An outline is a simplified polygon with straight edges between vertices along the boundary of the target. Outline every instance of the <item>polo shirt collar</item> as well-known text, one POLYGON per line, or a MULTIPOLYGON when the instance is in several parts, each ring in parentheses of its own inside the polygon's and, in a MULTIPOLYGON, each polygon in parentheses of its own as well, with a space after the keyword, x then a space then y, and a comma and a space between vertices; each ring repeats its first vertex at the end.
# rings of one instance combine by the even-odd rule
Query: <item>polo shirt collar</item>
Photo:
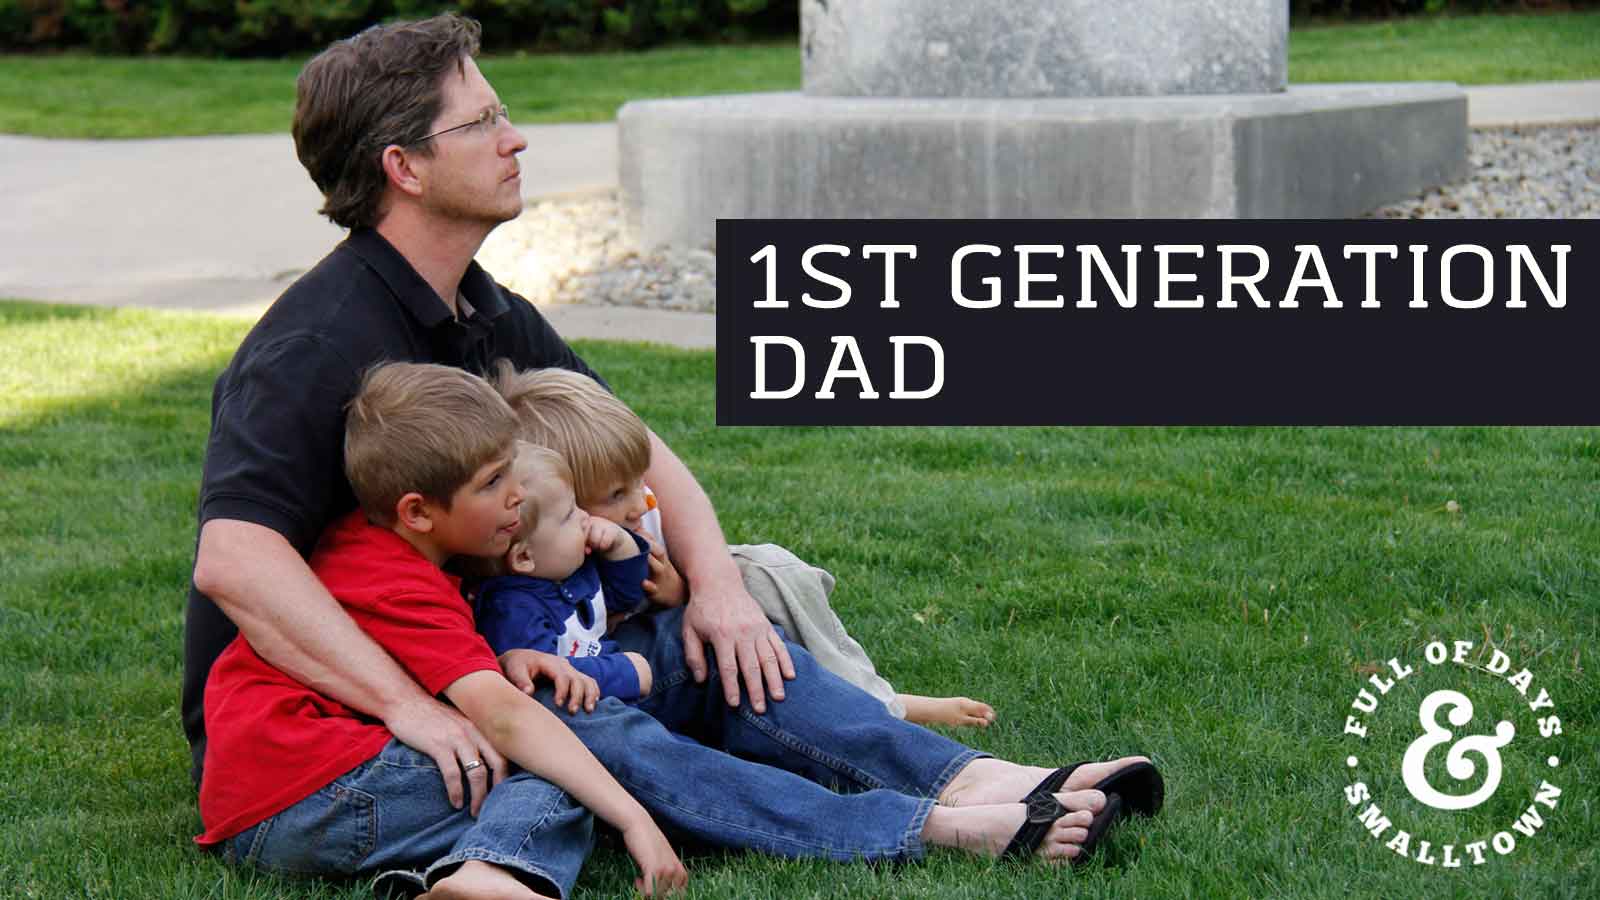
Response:
MULTIPOLYGON (((397 249, 373 228, 360 228, 352 231, 344 243, 377 273, 400 304, 426 329, 433 329, 453 320, 449 310, 429 285, 397 249)), ((493 320, 505 313, 509 307, 500 289, 489 274, 474 260, 469 263, 459 288, 474 311, 472 319, 483 321, 493 320)))

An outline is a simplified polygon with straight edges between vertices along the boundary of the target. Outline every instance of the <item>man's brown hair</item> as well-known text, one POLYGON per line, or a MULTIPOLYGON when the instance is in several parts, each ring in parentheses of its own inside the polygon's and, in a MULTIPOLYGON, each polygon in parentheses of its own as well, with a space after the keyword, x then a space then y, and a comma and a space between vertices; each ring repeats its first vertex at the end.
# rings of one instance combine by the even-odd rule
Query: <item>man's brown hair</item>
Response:
POLYGON ((519 372, 502 360, 491 381, 519 417, 521 439, 553 449, 563 457, 572 471, 574 492, 580 504, 592 500, 614 482, 639 478, 649 468, 651 448, 648 428, 630 408, 589 377, 566 369, 552 368, 519 372))
POLYGON ((372 227, 379 221, 386 179, 381 160, 387 146, 415 147, 414 152, 431 156, 432 142, 419 143, 441 111, 443 78, 452 68, 464 75, 464 60, 478 53, 481 30, 478 22, 452 13, 420 21, 373 26, 350 38, 336 42, 308 62, 297 80, 297 97, 292 129, 297 155, 326 200, 320 212, 344 228, 372 227))
POLYGON ((396 505, 405 494, 415 492, 449 509, 453 494, 470 480, 480 468, 512 450, 519 422, 511 409, 487 381, 457 368, 435 364, 389 363, 369 369, 358 392, 348 407, 344 442, 345 472, 361 507, 372 522, 389 528, 396 520, 396 505))

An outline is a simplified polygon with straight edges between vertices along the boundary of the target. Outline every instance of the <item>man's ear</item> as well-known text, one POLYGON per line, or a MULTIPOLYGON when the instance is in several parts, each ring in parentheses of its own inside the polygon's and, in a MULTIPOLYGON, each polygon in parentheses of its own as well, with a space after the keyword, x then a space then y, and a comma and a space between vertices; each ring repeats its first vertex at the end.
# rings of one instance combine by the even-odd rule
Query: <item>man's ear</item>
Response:
POLYGON ((417 492, 411 492, 402 496, 396 503, 396 519, 400 525, 413 532, 423 534, 430 533, 434 528, 433 513, 433 504, 417 492))
POLYGON ((391 144, 382 151, 381 163, 388 181, 394 189, 410 196, 419 196, 422 191, 421 179, 413 164, 415 157, 399 145, 391 144))
POLYGON ((514 541, 508 551, 505 558, 508 566, 515 573, 526 576, 533 576, 535 569, 535 561, 527 541, 514 541))

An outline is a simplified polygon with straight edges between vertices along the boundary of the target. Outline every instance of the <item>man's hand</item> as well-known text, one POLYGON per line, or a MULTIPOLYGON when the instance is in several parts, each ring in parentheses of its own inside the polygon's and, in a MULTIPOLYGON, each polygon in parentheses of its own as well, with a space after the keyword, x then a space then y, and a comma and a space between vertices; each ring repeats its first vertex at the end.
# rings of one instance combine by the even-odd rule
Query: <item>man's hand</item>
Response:
POLYGON ((687 584, 660 545, 647 537, 650 543, 649 576, 643 583, 642 588, 647 598, 653 603, 666 607, 674 607, 682 605, 688 598, 687 584))
POLYGON ((507 761, 462 713, 432 698, 419 695, 419 701, 397 709, 384 719, 384 724, 400 742, 433 759, 443 778, 451 805, 459 810, 463 801, 463 777, 470 788, 470 813, 476 817, 489 790, 506 775, 507 761))
POLYGON ((574 715, 581 706, 587 712, 592 712, 600 694, 597 682, 591 677, 577 670, 566 658, 543 652, 525 649, 512 649, 500 655, 498 659, 507 679, 524 693, 531 695, 536 688, 537 679, 542 677, 552 682, 554 689, 554 703, 558 706, 565 705, 574 715))
POLYGON ((753 710, 763 714, 768 693, 775 701, 784 699, 783 681, 796 675, 785 645, 744 586, 707 496, 675 453, 651 431, 651 463, 644 476, 671 515, 663 517, 664 539, 674 550, 677 565, 689 583, 689 600, 682 620, 685 660, 698 683, 707 677, 704 643, 710 642, 716 652, 727 704, 736 707, 740 702, 739 679, 743 677, 753 710))
POLYGON ((704 644, 709 642, 715 651, 726 701, 731 708, 740 704, 739 682, 742 676, 755 712, 764 714, 766 695, 779 702, 784 699, 784 680, 796 678, 793 664, 783 641, 740 581, 729 586, 696 591, 683 616, 683 637, 685 660, 698 683, 707 678, 704 644))
POLYGON ((635 888, 645 896, 658 896, 682 890, 687 885, 688 873, 666 838, 652 820, 647 817, 643 821, 621 831, 626 849, 640 870, 640 876, 634 880, 635 888))

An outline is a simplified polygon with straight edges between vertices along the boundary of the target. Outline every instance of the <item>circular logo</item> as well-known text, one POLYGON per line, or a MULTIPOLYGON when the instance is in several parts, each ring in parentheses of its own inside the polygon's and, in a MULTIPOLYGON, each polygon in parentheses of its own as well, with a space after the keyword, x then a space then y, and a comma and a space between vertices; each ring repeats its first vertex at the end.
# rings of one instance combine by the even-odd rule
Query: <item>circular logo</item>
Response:
POLYGON ((1389 659, 1383 667, 1370 667, 1367 685, 1358 691, 1345 718, 1343 731, 1356 745, 1346 761, 1349 780, 1342 792, 1359 825, 1390 851, 1424 865, 1452 868, 1481 865, 1515 852, 1519 843, 1537 835, 1559 804, 1562 790, 1555 781, 1561 762, 1551 741, 1563 732, 1553 699, 1528 668, 1514 669, 1511 657, 1497 648, 1459 641, 1433 641, 1423 648, 1422 660, 1389 659), (1433 812, 1409 824, 1399 821, 1408 805, 1398 793, 1433 812), (1512 774, 1504 756, 1515 747, 1521 760, 1537 759, 1537 765, 1525 765, 1512 774), (1493 801, 1493 809, 1507 808, 1504 819, 1485 826, 1482 808, 1493 801), (1410 679, 1415 690, 1395 689, 1410 679), (1441 814, 1459 814, 1458 819, 1441 819, 1441 814))

